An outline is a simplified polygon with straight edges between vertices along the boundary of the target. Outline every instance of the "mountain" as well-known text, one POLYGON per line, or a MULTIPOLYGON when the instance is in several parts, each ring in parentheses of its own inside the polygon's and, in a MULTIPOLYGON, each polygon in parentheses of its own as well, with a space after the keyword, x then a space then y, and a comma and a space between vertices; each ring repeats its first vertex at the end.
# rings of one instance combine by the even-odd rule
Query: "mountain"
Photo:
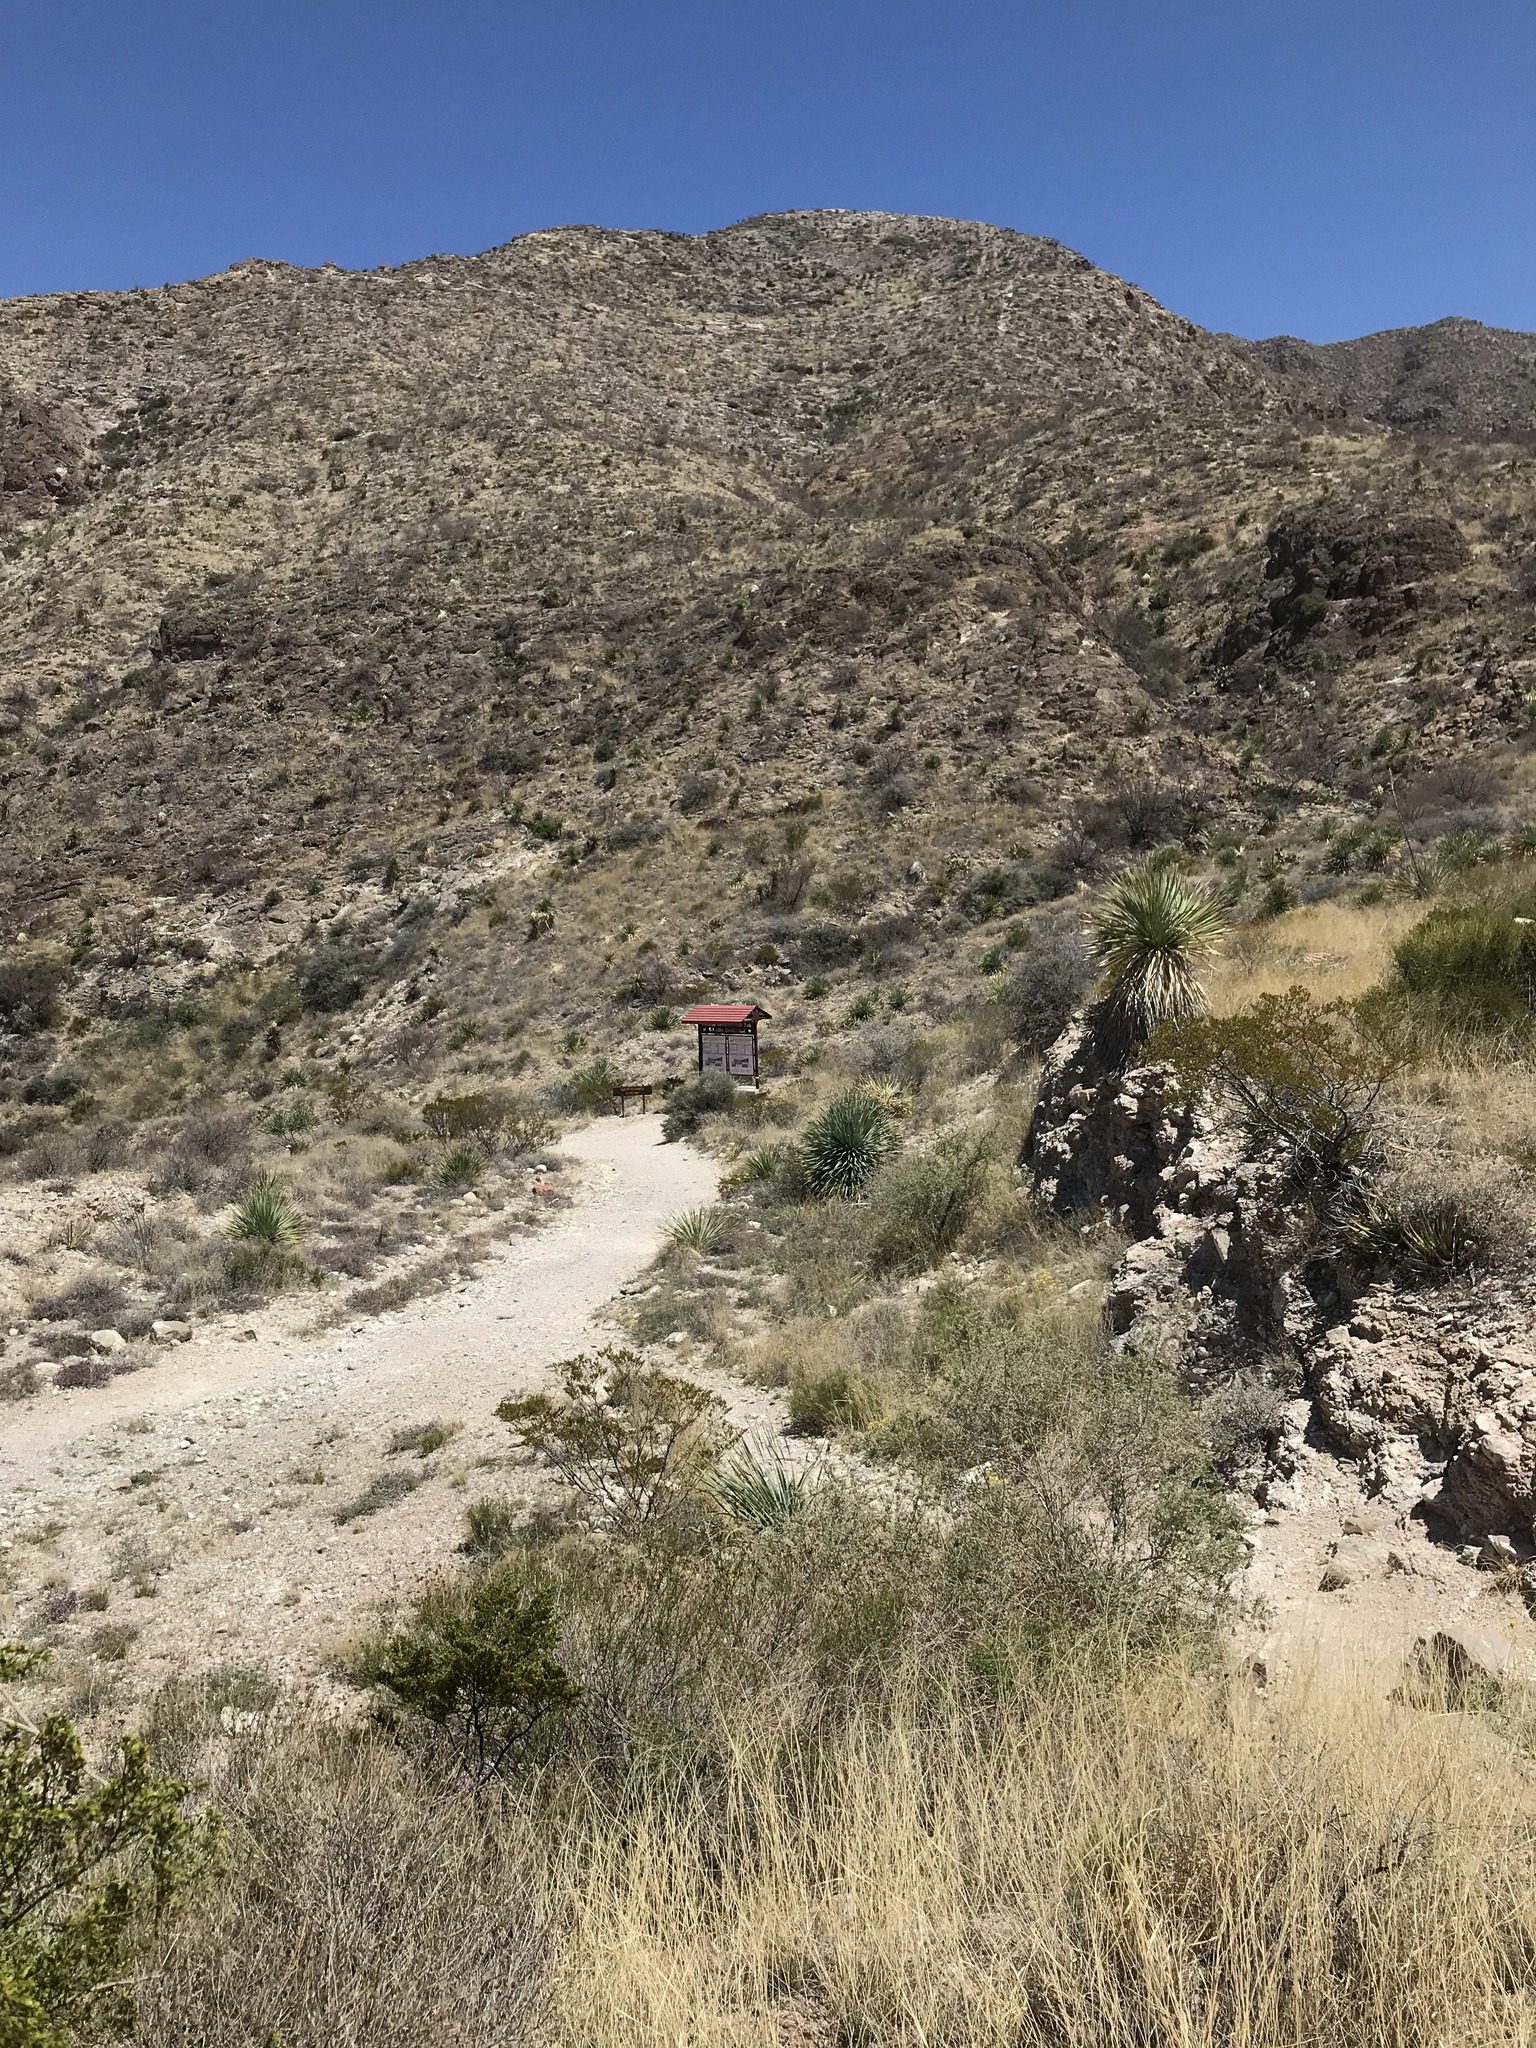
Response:
POLYGON ((1392 330, 1320 346, 1284 335, 1246 345, 1250 358, 1294 382, 1313 404, 1330 413, 1348 413, 1409 430, 1477 439, 1522 440, 1536 436, 1536 335, 1486 327, 1475 321, 1452 317, 1421 327, 1392 330))
MULTIPOLYGON (((263 1017, 303 1017, 312 1046, 400 1073, 425 1072, 515 1023, 541 1061, 557 1031, 621 1042, 676 991, 904 976, 935 1003, 1011 916, 1061 897, 1159 837, 1262 860, 1266 875, 1310 885, 1321 816, 1366 803, 1381 781, 1475 753, 1514 760, 1536 691, 1536 467, 1526 446, 1488 441, 1487 420, 1517 425, 1519 338, 1443 322, 1430 343, 1246 344, 1204 332, 1055 242, 970 223, 859 213, 789 213, 696 237, 575 227, 531 234, 489 253, 357 274, 256 259, 199 282, 131 293, 57 295, 0 304, 0 835, 0 915, 16 949, 9 1017, 40 1014, 27 961, 43 949, 82 1061, 90 1020, 234 1007, 170 1097, 247 1084, 263 1017), (1433 447, 1394 426, 1440 382, 1457 392, 1433 447)), ((23 1041, 11 1086, 60 1050, 49 1033, 23 1041)))

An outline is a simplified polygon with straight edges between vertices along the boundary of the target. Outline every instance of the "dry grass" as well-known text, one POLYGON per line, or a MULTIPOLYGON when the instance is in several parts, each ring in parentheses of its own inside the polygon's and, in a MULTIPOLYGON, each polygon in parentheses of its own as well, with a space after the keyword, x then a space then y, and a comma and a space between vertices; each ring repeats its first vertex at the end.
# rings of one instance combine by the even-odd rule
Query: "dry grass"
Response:
POLYGON ((1233 931, 1204 979, 1214 1014, 1226 1016, 1266 993, 1282 993, 1298 981, 1319 1001, 1353 1000, 1386 978, 1392 967, 1392 947, 1424 914, 1424 904, 1405 901, 1366 905, 1327 901, 1290 911, 1266 923, 1241 927, 1233 931))
POLYGON ((1356 1696, 1298 1694, 1277 1707, 1190 1678, 1105 1700, 1072 1690, 989 1725, 857 1726, 815 1773, 761 1733, 744 1741, 712 1806, 660 1789, 617 1832, 599 1818, 565 1836, 542 1882, 548 1910, 563 1936, 554 1980, 566 2040, 601 2048, 644 2041, 769 2048, 782 2039, 774 2009, 789 1991, 809 1992, 826 2016, 825 2039, 954 2048, 1110 2048, 1392 2044, 1476 2048, 1536 2039, 1536 1999, 1527 1962, 1536 1927, 1530 1788, 1512 1760, 1493 1773, 1467 1727, 1356 1696))
POLYGON ((1528 1768, 1497 1725, 1393 1705, 1360 1685, 1257 1696, 1240 1680, 1182 1670, 1108 1693, 1067 1682, 978 1719, 895 1711, 855 1722, 813 1754, 789 1742, 765 1709, 738 1733, 718 1780, 637 1772, 622 1798, 569 1786, 555 1811, 535 1786, 481 1804, 406 1773, 375 1739, 307 1725, 255 1738, 217 1789, 233 1820, 231 1871, 202 1918, 169 1949, 151 1987, 145 2042, 221 2048, 279 2035, 288 2045, 540 2043, 540 2048, 782 2048, 783 2042, 873 2042, 889 2048, 1200 2048, 1509 2048, 1536 2040, 1536 1834, 1528 1768))

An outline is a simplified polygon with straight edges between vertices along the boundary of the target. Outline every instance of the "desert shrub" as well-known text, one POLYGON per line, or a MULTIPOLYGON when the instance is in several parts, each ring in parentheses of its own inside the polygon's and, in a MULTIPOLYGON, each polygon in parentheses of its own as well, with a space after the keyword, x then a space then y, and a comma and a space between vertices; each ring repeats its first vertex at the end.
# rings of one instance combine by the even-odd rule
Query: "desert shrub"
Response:
POLYGON ((199 1197, 215 1195, 239 1181, 249 1156, 250 1124, 241 1113, 211 1111, 192 1116, 172 1140, 156 1178, 157 1185, 166 1189, 180 1189, 199 1197))
POLYGON ((362 996, 367 968, 365 957, 353 946, 341 941, 329 941, 314 949, 300 965, 296 978, 299 999, 306 1012, 334 1015, 349 1008, 362 996))
POLYGON ((871 1257, 879 1271, 921 1270, 933 1265, 956 1245, 974 1213, 985 1187, 992 1151, 989 1133, 950 1133, 926 1151, 897 1163, 881 1176, 873 1194, 870 1239, 871 1257))
POLYGON ((120 1284, 111 1274, 98 1270, 90 1270, 78 1276, 57 1292, 36 1298, 32 1305, 33 1314, 41 1320, 56 1321, 76 1319, 98 1328, 126 1307, 127 1298, 120 1284))
MULTIPOLYGON (((294 1286, 317 1285, 323 1281, 323 1273, 289 1248, 259 1240, 236 1243, 224 1249, 215 1282, 205 1290, 207 1296, 234 1305, 253 1303, 294 1286)), ((171 1293, 172 1301, 190 1305, 205 1296, 194 1272, 183 1276, 171 1293)))
POLYGON ((550 1590, 529 1584, 516 1564, 504 1564, 464 1578, 440 1581, 417 1600, 411 1623, 364 1653, 357 1674, 440 1734, 459 1772, 481 1784, 505 1771, 548 1717, 571 1705, 578 1690, 556 1657, 561 1627, 550 1590))
POLYGON ((270 1135, 285 1136, 302 1135, 317 1128, 319 1117, 312 1103, 301 1094, 285 1104, 279 1103, 267 1109, 258 1119, 259 1128, 270 1135))
POLYGON ((421 1475, 407 1468, 398 1468, 378 1474, 354 1499, 337 1506, 332 1518, 338 1526, 344 1526, 369 1517, 401 1501, 421 1484, 421 1475))
POLYGON ((800 1145, 806 1185, 816 1199, 854 1199, 863 1193, 898 1140, 888 1109, 867 1090, 852 1090, 834 1099, 806 1128, 800 1145))
POLYGON ((257 1176, 236 1207, 227 1228, 231 1237, 257 1246, 280 1250, 295 1245, 302 1235, 303 1220, 298 1209, 270 1172, 263 1172, 257 1176))
POLYGON ((524 1521, 523 1510, 518 1502, 494 1496, 484 1496, 469 1505, 465 1512, 465 1551, 482 1559, 491 1559, 501 1555, 516 1543, 524 1521))
MULTIPOLYGON (((213 1839, 214 1821, 189 1819, 182 1808, 189 1787, 154 1770, 144 1741, 125 1737, 114 1766, 93 1772, 71 1721, 52 1713, 33 1727, 20 1720, 0 1720, 0 2037, 12 2048, 63 2048, 68 2041, 118 2037, 134 2025, 136 1952, 148 1921, 165 1913, 199 1870, 213 1839)), ((0 1682, 26 1677, 41 1661, 38 1652, 0 1644, 0 1682)))
POLYGON ((462 1424, 452 1419, 439 1417, 420 1424, 405 1426, 392 1432, 387 1449, 392 1456, 411 1450, 424 1459, 442 1448, 461 1432, 462 1424))
POLYGON ((58 998, 69 977, 66 965, 60 958, 45 954, 34 954, 24 958, 0 961, 0 1029, 24 1038, 52 1027, 58 1016, 58 998))
POLYGON ((61 1389, 93 1388, 106 1385, 121 1368, 118 1362, 109 1357, 93 1355, 87 1352, 68 1358, 58 1369, 54 1377, 54 1384, 61 1389))
POLYGON ((1040 1054, 1057 1039, 1086 998, 1097 975, 1093 955, 1081 930, 1076 925, 1053 923, 1031 932, 1028 944, 1010 978, 1004 1000, 1010 1014, 1014 1036, 1022 1052, 1040 1054))
POLYGON ((671 1220, 666 1229, 666 1240, 672 1248, 704 1258, 722 1248, 732 1234, 733 1220, 728 1211, 716 1206, 705 1206, 683 1212, 671 1220))
POLYGON ((1536 1007, 1536 895, 1514 893, 1437 906, 1399 941, 1395 949, 1396 985, 1413 1009, 1425 1010, 1432 1019, 1456 1029, 1479 1032, 1526 1031, 1536 1007))
POLYGON ((1288 1156, 1295 1180, 1324 1193, 1372 1166, 1378 1155, 1376 1105, 1382 1089, 1402 1063, 1392 1045, 1363 1029, 1355 1012, 1346 1004, 1319 1005, 1299 984, 1283 995, 1265 994, 1232 1017, 1192 1019, 1158 1032, 1149 1049, 1150 1057, 1167 1067, 1177 1088, 1188 1097, 1218 1096, 1235 1108, 1252 1143, 1279 1146, 1288 1156))
POLYGON ((552 1121, 530 1099, 513 1091, 495 1090, 456 1096, 439 1095, 422 1106, 421 1117, 430 1134, 444 1144, 466 1142, 478 1145, 488 1156, 506 1145, 517 1152, 531 1151, 549 1142, 555 1130, 552 1121))
POLYGON ((1381 1261, 1403 1279, 1431 1284, 1481 1272, 1485 1274, 1522 1263, 1531 1251, 1531 1225, 1512 1189, 1507 1170, 1496 1178, 1419 1164, 1382 1177, 1345 1221, 1346 1241, 1361 1258, 1381 1261))
POLYGON ((1204 995, 1194 971, 1201 957, 1212 951, 1226 930, 1225 913, 1216 898, 1186 882, 1172 865, 1152 859, 1124 872, 1107 886, 1093 917, 1093 935, 1105 982, 1104 1013, 1133 1043, 1146 1039, 1159 1025, 1196 1016, 1204 1006, 1204 995))
POLYGON ((788 1403, 791 1430, 801 1435, 826 1436, 843 1429, 862 1430, 874 1422, 882 1412, 879 1391, 868 1378, 840 1364, 820 1368, 812 1364, 795 1373, 790 1384, 788 1403))
POLYGON ((1200 1415, 1216 1470, 1230 1483, 1273 1451, 1280 1439, 1286 1420, 1284 1393, 1268 1375, 1255 1371, 1239 1374, 1209 1395, 1201 1406, 1200 1415))
POLYGON ((738 1094, 736 1084, 728 1075, 703 1073, 674 1090, 667 1103, 662 1128, 664 1142, 672 1142, 695 1133, 706 1117, 727 1113, 735 1107, 738 1094))
POLYGON ((35 1368, 30 1362, 23 1360, 0 1366, 0 1401, 13 1401, 27 1398, 38 1391, 41 1383, 35 1368))
POLYGON ((631 1532, 659 1516, 678 1487, 716 1458, 722 1439, 719 1399, 693 1383, 646 1366, 637 1353, 609 1346, 596 1356, 577 1356, 557 1366, 562 1392, 505 1399, 496 1410, 524 1448, 545 1457, 597 1526, 631 1532))

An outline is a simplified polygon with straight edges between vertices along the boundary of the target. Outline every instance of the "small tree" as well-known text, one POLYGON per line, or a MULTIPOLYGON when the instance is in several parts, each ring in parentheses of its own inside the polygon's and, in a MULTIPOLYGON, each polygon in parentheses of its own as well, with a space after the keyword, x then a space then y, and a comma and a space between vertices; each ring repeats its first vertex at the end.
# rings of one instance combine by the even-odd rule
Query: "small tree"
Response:
POLYGON ((719 1399, 690 1382, 649 1367, 631 1350, 608 1346, 595 1357, 580 1355, 556 1366, 563 1392, 503 1400, 495 1413, 512 1427, 523 1446, 546 1457, 583 1504, 595 1525, 630 1535, 652 1522, 689 1473, 714 1461, 724 1443, 719 1399))
POLYGON ((1134 1043, 1144 1040, 1161 1025, 1197 1016, 1205 1007, 1205 994, 1194 973, 1199 960, 1213 950, 1228 929, 1225 912, 1215 897, 1189 883, 1168 864, 1149 861, 1124 872, 1107 886, 1091 923, 1105 982, 1104 1010, 1134 1043))
MULTIPOLYGON (((146 1912, 161 1913, 197 1871, 218 1828, 215 1816, 193 1821, 182 1809, 189 1787, 152 1769, 147 1747, 139 1737, 123 1738, 117 1769, 101 1776, 89 1770, 75 1727, 56 1713, 37 1726, 0 1715, 0 2041, 8 2048, 61 2048, 74 2039, 126 2032, 135 2015, 130 1964, 134 1930, 146 1912)), ((17 1644, 0 1644, 0 1682, 25 1678, 47 1656, 17 1644)))

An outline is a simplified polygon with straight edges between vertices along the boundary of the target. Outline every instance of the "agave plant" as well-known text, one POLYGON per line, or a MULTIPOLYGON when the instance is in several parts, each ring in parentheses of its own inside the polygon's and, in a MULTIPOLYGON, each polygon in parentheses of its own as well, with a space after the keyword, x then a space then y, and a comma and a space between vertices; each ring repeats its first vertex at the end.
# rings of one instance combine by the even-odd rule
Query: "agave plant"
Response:
POLYGON ((669 1246, 705 1258, 721 1247, 730 1233, 731 1219, 726 1211, 716 1206, 702 1206, 681 1213, 670 1222, 665 1233, 669 1246))
POLYGON ((299 1211, 270 1172, 262 1172, 252 1183, 235 1209, 228 1227, 230 1237, 275 1249, 285 1248, 297 1242, 302 1232, 302 1218, 299 1211))
POLYGON ((807 1189, 817 1199, 854 1199, 863 1192, 897 1141, 889 1112, 881 1101, 861 1088, 837 1097, 807 1126, 802 1142, 807 1189))
POLYGON ((1207 892, 1189 883, 1168 865, 1144 863, 1124 872, 1108 885, 1092 920, 1097 953, 1107 982, 1107 1006, 1137 1041, 1145 1039, 1160 1025, 1202 1014, 1206 996, 1194 973, 1197 961, 1212 951, 1228 928, 1223 906, 1207 892))
POLYGON ((775 1451, 757 1456, 744 1450, 729 1463, 713 1470, 704 1481, 704 1489, 731 1520, 744 1527, 766 1531, 781 1529, 805 1511, 820 1476, 819 1467, 797 1468, 790 1466, 775 1451))

